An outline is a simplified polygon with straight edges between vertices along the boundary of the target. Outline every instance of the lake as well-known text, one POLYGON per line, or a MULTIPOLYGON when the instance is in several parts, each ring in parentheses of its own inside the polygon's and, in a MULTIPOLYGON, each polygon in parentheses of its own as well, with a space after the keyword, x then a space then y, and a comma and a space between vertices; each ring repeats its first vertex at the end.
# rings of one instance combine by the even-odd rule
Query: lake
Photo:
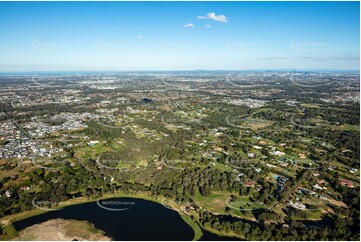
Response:
MULTIPOLYGON (((179 240, 184 240, 189 241, 193 239, 194 235, 194 231, 187 223, 183 221, 179 214, 175 211, 167 208, 160 204, 141 199, 127 198, 114 198, 94 202, 86 203, 69 206, 59 210, 51 211, 15 222, 13 224, 16 230, 19 231, 27 227, 53 219, 59 218, 66 219, 85 220, 93 224, 96 228, 104 231, 106 236, 110 237, 114 240, 179 240)), ((233 240, 236 238, 224 237, 203 230, 204 234, 201 240, 233 240)))

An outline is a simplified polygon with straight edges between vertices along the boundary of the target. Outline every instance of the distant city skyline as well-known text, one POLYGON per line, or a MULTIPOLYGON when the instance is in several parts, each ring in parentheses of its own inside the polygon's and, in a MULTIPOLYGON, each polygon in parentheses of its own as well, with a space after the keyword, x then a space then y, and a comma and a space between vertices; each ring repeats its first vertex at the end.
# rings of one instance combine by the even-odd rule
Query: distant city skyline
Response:
POLYGON ((0 2, 0 72, 59 71, 149 71, 153 70, 166 71, 189 70, 321 70, 359 70, 360 62, 360 10, 359 2, 0 2))

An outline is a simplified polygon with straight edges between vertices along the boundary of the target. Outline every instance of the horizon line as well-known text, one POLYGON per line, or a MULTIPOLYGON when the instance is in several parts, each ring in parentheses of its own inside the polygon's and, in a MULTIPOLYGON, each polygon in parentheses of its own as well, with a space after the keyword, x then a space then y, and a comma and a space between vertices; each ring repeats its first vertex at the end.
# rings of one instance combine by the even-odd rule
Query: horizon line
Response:
POLYGON ((298 68, 300 69, 294 68, 274 68, 270 69, 266 68, 261 68, 259 69, 235 69, 231 70, 221 69, 193 69, 171 70, 156 70, 158 69, 150 70, 146 70, 142 69, 136 70, 27 70, 5 71, 0 71, 1 74, 6 73, 35 73, 37 72, 42 73, 69 72, 73 73, 80 72, 84 73, 85 72, 89 73, 94 72, 96 73, 101 72, 241 72, 254 71, 258 71, 269 72, 267 71, 282 72, 298 71, 309 72, 319 72, 323 71, 328 72, 360 72, 360 69, 330 69, 324 68, 306 69, 298 68))

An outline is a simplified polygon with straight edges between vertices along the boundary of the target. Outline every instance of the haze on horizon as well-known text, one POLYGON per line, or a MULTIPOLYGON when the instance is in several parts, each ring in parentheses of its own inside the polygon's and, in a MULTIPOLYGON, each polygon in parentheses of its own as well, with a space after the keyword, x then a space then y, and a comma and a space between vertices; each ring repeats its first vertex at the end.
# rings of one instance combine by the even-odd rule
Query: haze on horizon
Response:
POLYGON ((359 2, 0 2, 0 72, 40 71, 153 70, 238 70, 261 69, 297 69, 358 70, 360 65, 360 10, 359 2))

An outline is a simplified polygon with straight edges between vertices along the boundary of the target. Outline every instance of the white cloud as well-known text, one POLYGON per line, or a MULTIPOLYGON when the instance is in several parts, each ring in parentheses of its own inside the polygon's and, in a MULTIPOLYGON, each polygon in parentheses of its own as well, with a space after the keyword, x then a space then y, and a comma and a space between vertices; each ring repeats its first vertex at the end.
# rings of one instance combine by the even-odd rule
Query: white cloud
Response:
POLYGON ((201 19, 208 19, 220 22, 226 23, 228 22, 228 18, 224 15, 217 15, 213 12, 209 13, 208 12, 207 16, 199 16, 196 18, 201 19))
POLYGON ((143 39, 143 36, 139 35, 138 37, 137 35, 137 39, 141 39, 139 40, 143 39))
POLYGON ((191 23, 188 23, 183 26, 186 28, 192 28, 195 26, 191 23))
POLYGON ((211 28, 211 25, 208 24, 204 26, 207 28, 211 28))

